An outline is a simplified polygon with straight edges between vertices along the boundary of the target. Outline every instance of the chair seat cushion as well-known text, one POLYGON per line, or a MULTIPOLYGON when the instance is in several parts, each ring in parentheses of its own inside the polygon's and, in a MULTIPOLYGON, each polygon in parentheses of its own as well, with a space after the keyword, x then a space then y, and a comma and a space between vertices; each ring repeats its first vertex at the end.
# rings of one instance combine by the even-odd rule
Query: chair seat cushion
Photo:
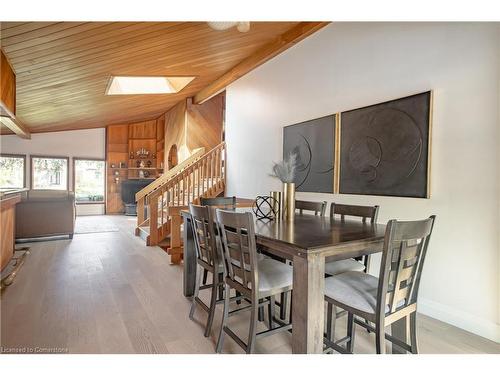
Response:
POLYGON ((350 271, 356 271, 360 272, 364 271, 365 267, 362 263, 355 260, 351 258, 352 259, 338 260, 340 261, 327 262, 325 265, 325 273, 329 275, 336 275, 350 271))
MULTIPOLYGON (((351 307, 360 311, 375 315, 378 286, 379 279, 363 272, 350 271, 325 279, 325 298, 331 303, 335 305, 342 304, 347 307, 351 307)), ((406 304, 404 299, 397 302, 397 309, 406 304)), ((385 312, 387 315, 390 306, 386 305, 385 312)), ((389 284, 389 288, 393 287, 389 284)))
POLYGON ((376 307, 376 300, 378 284, 378 278, 363 272, 349 271, 344 273, 325 279, 325 298, 335 305, 339 303, 367 313, 374 314, 376 307))
POLYGON ((258 261, 259 295, 266 296, 275 294, 292 289, 293 275, 293 271, 292 267, 284 263, 275 260, 271 258, 266 257, 258 261))

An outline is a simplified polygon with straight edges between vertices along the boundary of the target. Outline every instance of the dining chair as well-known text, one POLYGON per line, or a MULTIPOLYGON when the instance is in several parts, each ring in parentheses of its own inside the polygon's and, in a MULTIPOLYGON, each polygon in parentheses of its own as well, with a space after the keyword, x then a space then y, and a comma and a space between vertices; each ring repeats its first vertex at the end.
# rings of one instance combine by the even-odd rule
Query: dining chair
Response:
POLYGON ((326 211, 327 201, 317 202, 299 200, 295 200, 295 209, 299 211, 300 214, 303 214, 303 211, 309 211, 314 212, 314 215, 324 216, 326 211))
MULTIPOLYGON (((236 209, 236 196, 231 197, 218 197, 210 198, 200 197, 200 206, 215 206, 227 209, 236 209)), ((203 275, 203 285, 206 285, 207 282, 208 272, 207 270, 204 270, 203 275)))
MULTIPOLYGON (((360 219, 365 224, 368 220, 371 225, 377 222, 379 206, 367 206, 355 205, 337 204, 333 202, 330 207, 330 218, 335 219, 345 220, 346 216, 360 219)), ((325 274, 328 276, 338 275, 350 271, 367 272, 369 265, 369 254, 361 257, 335 261, 325 263, 325 274)), ((338 312, 334 305, 329 304, 327 308, 326 331, 327 340, 333 340, 335 333, 335 327, 336 319, 346 314, 344 311, 338 312)))
MULTIPOLYGON (((370 206, 350 205, 331 203, 330 212, 330 217, 334 219, 338 217, 343 221, 345 220, 346 216, 360 218, 363 223, 366 223, 368 219, 370 224, 376 223, 378 215, 379 206, 370 206)), ((325 273, 328 275, 335 275, 349 271, 366 271, 369 265, 369 256, 364 256, 359 259, 349 259, 331 262, 327 262, 325 265, 325 273)))
POLYGON ((292 290, 292 284, 293 272, 291 266, 267 257, 259 258, 257 253, 254 224, 254 220, 252 214, 248 212, 242 213, 231 212, 218 209, 216 213, 217 221, 222 244, 222 254, 224 269, 224 310, 220 333, 216 349, 219 354, 222 350, 225 334, 229 335, 234 341, 248 353, 253 353, 256 339, 291 329, 291 325, 281 321, 275 317, 275 297, 281 293, 292 290), (231 289, 238 291, 246 300, 250 302, 250 306, 231 311, 231 315, 247 309, 251 309, 251 315, 248 334, 248 338, 246 343, 233 332, 228 325, 230 294, 231 289), (259 307, 268 305, 268 329, 257 333, 258 315, 259 307))
POLYGON ((200 197, 200 205, 203 206, 218 206, 222 208, 229 209, 235 209, 236 207, 236 198, 237 197, 234 196, 230 197, 220 197, 208 198, 200 197))
POLYGON ((204 335, 208 337, 210 333, 217 303, 222 301, 222 299, 217 300, 218 290, 223 286, 223 267, 219 249, 218 248, 212 211, 209 207, 190 204, 189 209, 191 216, 194 240, 195 244, 198 270, 196 271, 197 278, 189 316, 192 320, 195 312, 196 305, 199 304, 208 314, 204 335), (208 307, 199 297, 199 290, 211 288, 210 304, 208 307), (206 274, 212 273, 212 284, 206 285, 206 274), (202 268, 204 272, 204 282, 201 286, 200 274, 202 268))
POLYGON ((325 339, 326 346, 342 353, 353 353, 355 334, 355 322, 376 333, 376 353, 385 353, 385 339, 404 350, 417 354, 418 350, 416 327, 416 315, 419 286, 425 258, 435 219, 434 215, 427 219, 418 221, 401 221, 393 220, 389 221, 386 230, 380 270, 378 278, 363 272, 351 271, 325 279, 325 299, 329 305, 339 306, 348 312, 347 336, 335 342, 325 339), (410 343, 403 342, 385 333, 385 328, 398 320, 409 317, 410 343), (354 317, 358 316, 374 324, 367 324, 354 317), (341 346, 345 341, 346 347, 341 346))

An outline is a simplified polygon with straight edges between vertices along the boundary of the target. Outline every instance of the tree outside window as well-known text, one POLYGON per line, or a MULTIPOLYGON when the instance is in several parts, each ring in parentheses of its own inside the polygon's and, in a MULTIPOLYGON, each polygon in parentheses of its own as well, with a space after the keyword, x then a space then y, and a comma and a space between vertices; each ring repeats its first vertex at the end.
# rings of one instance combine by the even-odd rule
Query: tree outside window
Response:
POLYGON ((32 184, 32 189, 66 190, 68 189, 68 158, 36 157, 32 157, 32 175, 33 179, 32 184))
POLYGON ((21 188, 25 187, 25 156, 7 155, 0 155, 0 188, 6 189, 15 188, 21 188))
POLYGON ((74 186, 76 201, 80 203, 88 202, 92 203, 97 202, 104 202, 105 184, 105 162, 101 160, 92 160, 74 159, 74 186))

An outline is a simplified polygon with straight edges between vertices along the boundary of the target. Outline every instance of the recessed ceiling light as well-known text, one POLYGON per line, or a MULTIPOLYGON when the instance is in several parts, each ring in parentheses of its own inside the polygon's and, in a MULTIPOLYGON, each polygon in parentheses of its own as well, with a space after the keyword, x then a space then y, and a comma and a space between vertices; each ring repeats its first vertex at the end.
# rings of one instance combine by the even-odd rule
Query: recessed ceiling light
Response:
POLYGON ((155 76, 112 76, 106 91, 106 95, 123 95, 146 94, 166 94, 177 93, 190 83, 195 77, 177 77, 155 76))

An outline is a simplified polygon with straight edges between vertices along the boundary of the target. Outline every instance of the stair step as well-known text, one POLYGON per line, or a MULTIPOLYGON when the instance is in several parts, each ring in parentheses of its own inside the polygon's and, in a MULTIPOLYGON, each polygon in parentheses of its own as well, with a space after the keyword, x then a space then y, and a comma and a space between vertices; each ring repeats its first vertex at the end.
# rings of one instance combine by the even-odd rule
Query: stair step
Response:
POLYGON ((140 231, 145 233, 149 235, 150 234, 150 230, 149 226, 141 226, 143 227, 139 227, 139 229, 140 231))
POLYGON ((163 248, 167 248, 170 247, 170 237, 169 239, 168 237, 164 239, 158 243, 158 246, 163 248))
POLYGON ((145 241, 147 242, 148 236, 149 238, 150 232, 149 227, 137 227, 136 235, 137 235, 145 241))

